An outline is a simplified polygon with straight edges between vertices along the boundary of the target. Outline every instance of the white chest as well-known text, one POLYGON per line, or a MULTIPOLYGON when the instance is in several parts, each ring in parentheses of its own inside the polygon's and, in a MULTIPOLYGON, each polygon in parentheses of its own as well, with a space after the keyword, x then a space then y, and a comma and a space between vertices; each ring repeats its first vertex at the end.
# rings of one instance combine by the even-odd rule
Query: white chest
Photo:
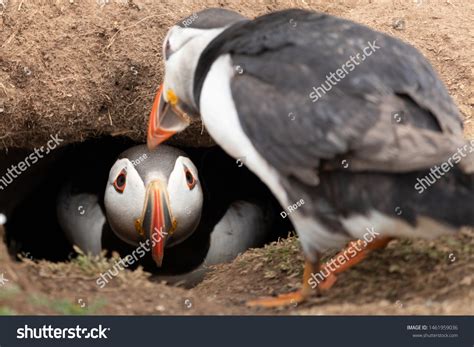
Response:
POLYGON ((231 59, 228 54, 217 59, 212 66, 207 76, 202 89, 200 103, 201 116, 205 126, 212 138, 230 155, 244 164, 262 180, 270 189, 282 205, 286 206, 287 202, 287 195, 279 181, 279 176, 275 169, 269 165, 261 155, 256 150, 242 129, 232 96, 230 85, 230 81, 234 73, 231 59))

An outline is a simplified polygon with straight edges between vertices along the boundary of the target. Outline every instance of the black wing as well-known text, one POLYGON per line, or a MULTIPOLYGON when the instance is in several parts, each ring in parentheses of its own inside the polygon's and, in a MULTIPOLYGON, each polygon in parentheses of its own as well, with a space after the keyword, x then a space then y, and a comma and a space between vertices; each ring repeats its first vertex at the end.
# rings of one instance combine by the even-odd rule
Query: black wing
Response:
POLYGON ((230 54, 234 65, 242 74, 236 73, 232 81, 232 92, 242 127, 256 148, 270 164, 282 173, 304 176, 306 171, 313 171, 324 163, 325 167, 337 166, 345 158, 351 170, 407 171, 429 167, 446 159, 462 144, 462 123, 458 110, 432 67, 416 49, 394 38, 361 25, 333 16, 301 10, 287 10, 260 17, 252 21, 239 22, 225 31, 208 46, 201 56, 195 76, 195 100, 199 100, 202 83, 214 60, 225 54, 230 54), (340 79, 337 83, 326 84, 331 71, 340 79), (364 48, 372 54, 361 61, 364 48), (345 65, 344 79, 336 74, 345 65), (326 87, 323 94, 319 88, 323 83, 326 87), (350 66, 351 56, 356 58, 350 66))

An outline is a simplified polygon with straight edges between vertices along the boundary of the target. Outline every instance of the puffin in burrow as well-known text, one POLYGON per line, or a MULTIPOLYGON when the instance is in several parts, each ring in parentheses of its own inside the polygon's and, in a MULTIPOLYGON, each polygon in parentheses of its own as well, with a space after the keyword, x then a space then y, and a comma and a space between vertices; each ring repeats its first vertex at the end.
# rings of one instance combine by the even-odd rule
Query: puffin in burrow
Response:
POLYGON ((413 47, 393 37, 348 20, 307 10, 291 9, 267 14, 251 20, 235 12, 223 9, 206 9, 170 28, 163 42, 164 78, 153 105, 148 128, 148 146, 153 149, 172 135, 185 129, 189 123, 199 117, 212 138, 233 158, 245 157, 245 163, 270 189, 283 207, 302 201, 289 215, 299 237, 306 260, 302 288, 297 292, 254 301, 250 305, 270 307, 303 301, 314 293, 331 287, 338 273, 359 262, 372 249, 383 247, 392 237, 417 237, 430 238, 474 224, 474 176, 473 143, 468 144, 463 137, 463 124, 458 109, 429 62, 413 47), (374 230, 378 237, 334 271, 320 265, 321 253, 328 249, 340 248, 352 240, 361 239, 369 230, 374 230), (447 162, 449 169, 441 179, 421 193, 418 184, 431 174, 431 169, 447 162), (325 279, 319 283, 314 276, 325 270, 325 279))
MULTIPOLYGON (((129 148, 122 153, 110 169, 106 182, 100 182, 100 169, 83 168, 64 183, 57 199, 57 213, 59 224, 70 242, 86 254, 98 255, 105 250, 118 251, 122 256, 130 255, 138 246, 143 245, 143 249, 151 253, 155 267, 164 268, 158 271, 158 279, 192 285, 202 279, 209 266, 230 261, 247 249, 262 246, 273 231, 273 213, 269 212, 273 205, 269 201, 254 199, 244 194, 231 194, 222 198, 218 191, 225 191, 215 183, 215 177, 209 176, 210 183, 203 186, 197 168, 185 152, 170 146, 162 146, 150 152, 145 144, 129 148), (101 188, 93 189, 94 185, 101 188)), ((223 165, 212 166, 216 159, 225 162, 217 152, 207 156, 202 163, 211 170, 216 170, 225 175, 227 171, 223 165)), ((255 182, 247 180, 249 192, 253 191, 255 182)), ((147 260, 141 252, 137 252, 141 264, 147 260)), ((272 198, 269 192, 267 198, 272 198)))

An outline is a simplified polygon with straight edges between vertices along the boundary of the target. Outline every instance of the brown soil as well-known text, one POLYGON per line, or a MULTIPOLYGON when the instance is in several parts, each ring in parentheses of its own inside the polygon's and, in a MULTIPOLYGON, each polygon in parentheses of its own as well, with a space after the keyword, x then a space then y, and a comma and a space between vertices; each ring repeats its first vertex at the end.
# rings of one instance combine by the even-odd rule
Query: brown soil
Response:
POLYGON ((256 309, 246 307, 245 302, 258 297, 273 295, 294 290, 300 286, 303 264, 298 240, 293 237, 270 245, 262 249, 251 250, 240 256, 233 263, 216 266, 202 283, 190 290, 179 288, 156 282, 150 275, 140 270, 122 272, 103 289, 98 289, 96 278, 110 267, 110 261, 104 259, 94 260, 82 256, 67 263, 34 262, 26 258, 20 263, 11 261, 5 254, 6 250, 0 249, 0 268, 8 282, 0 290, 0 314, 110 314, 114 315, 157 314, 185 315, 220 314, 389 314, 474 314, 474 230, 463 230, 459 235, 434 242, 418 241, 392 241, 386 249, 371 254, 368 259, 347 272, 340 275, 336 284, 329 292, 306 303, 279 309, 256 309))
MULTIPOLYGON (((464 114, 471 137, 473 132, 472 107, 474 103, 473 86, 472 22, 474 5, 471 1, 451 0, 442 1, 434 0, 404 1, 399 0, 295 1, 255 1, 251 0, 233 1, 165 1, 125 0, 45 1, 4 0, 6 7, 0 6, 0 106, 2 121, 0 125, 0 147, 32 147, 44 145, 50 134, 60 133, 68 143, 106 134, 127 136, 143 142, 147 116, 162 74, 161 53, 161 41, 167 29, 178 20, 206 7, 221 6, 236 10, 249 17, 280 9, 297 6, 321 11, 355 20, 399 37, 413 44, 425 54, 437 69, 464 114)), ((209 137, 201 135, 201 125, 196 125, 174 142, 196 145, 210 144, 209 137)))
MULTIPOLYGON (((180 18, 212 4, 234 9, 251 16, 286 7, 307 7, 352 19, 404 39, 420 49, 435 67, 456 101, 466 120, 466 137, 474 138, 473 30, 474 4, 469 1, 445 0, 403 1, 399 0, 335 1, 327 0, 299 2, 283 1, 230 1, 156 2, 135 0, 126 2, 112 0, 100 7, 96 1, 10 1, 4 10, 0 7, 0 107, 1 113, 0 136, 2 147, 32 147, 44 144, 50 134, 59 133, 70 142, 106 134, 124 134, 136 140, 144 140, 145 121, 157 86, 161 77, 161 40, 168 26, 180 18)), ((63 313, 118 314, 474 314, 474 231, 466 229, 454 237, 431 241, 393 241, 386 250, 374 252, 366 261, 340 276, 334 288, 326 295, 299 306, 276 310, 248 309, 243 302, 259 296, 284 292, 298 287, 301 279, 302 261, 297 240, 293 238, 256 250, 250 250, 230 264, 218 266, 197 288, 187 290, 158 283, 143 271, 125 271, 102 290, 95 285, 96 276, 110 265, 103 259, 94 261, 84 257, 66 263, 34 262, 28 259, 14 263, 0 245, 0 271, 9 281, 0 288, 0 314, 59 314, 63 313)), ((198 124, 189 137, 192 144, 207 143, 198 124)))

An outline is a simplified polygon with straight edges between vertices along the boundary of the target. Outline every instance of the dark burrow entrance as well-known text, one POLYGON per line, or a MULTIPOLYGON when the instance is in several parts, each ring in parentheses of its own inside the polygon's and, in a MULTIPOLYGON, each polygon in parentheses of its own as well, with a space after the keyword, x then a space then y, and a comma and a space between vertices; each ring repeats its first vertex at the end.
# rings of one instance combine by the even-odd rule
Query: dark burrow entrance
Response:
MULTIPOLYGON (((32 259, 43 259, 56 262, 67 261, 78 255, 59 226, 56 209, 58 194, 65 182, 74 178, 84 191, 98 194, 100 203, 103 209, 103 195, 110 169, 120 153, 135 144, 127 138, 105 137, 80 143, 70 144, 56 149, 23 172, 0 192, 0 212, 7 216, 6 231, 6 242, 11 256, 20 259, 19 255, 32 259)), ((204 212, 211 216, 211 220, 217 220, 224 214, 226 207, 235 199, 247 199, 265 207, 272 231, 267 238, 268 242, 287 236, 292 227, 288 220, 280 217, 279 212, 282 210, 262 182, 243 166, 217 147, 199 148, 182 148, 189 156, 198 168, 204 192, 204 212)), ((172 248, 166 254, 162 269, 155 267, 149 255, 135 265, 141 265, 148 271, 161 274, 178 274, 190 271, 201 263, 206 254, 210 235, 194 235, 180 245, 172 248)), ((16 165, 33 151, 26 149, 11 149, 0 154, 0 172, 3 176, 12 165, 16 165)), ((135 248, 125 244, 112 234, 107 244, 122 256, 129 254, 135 248)), ((83 206, 77 206, 77 213, 81 213, 83 206)))

